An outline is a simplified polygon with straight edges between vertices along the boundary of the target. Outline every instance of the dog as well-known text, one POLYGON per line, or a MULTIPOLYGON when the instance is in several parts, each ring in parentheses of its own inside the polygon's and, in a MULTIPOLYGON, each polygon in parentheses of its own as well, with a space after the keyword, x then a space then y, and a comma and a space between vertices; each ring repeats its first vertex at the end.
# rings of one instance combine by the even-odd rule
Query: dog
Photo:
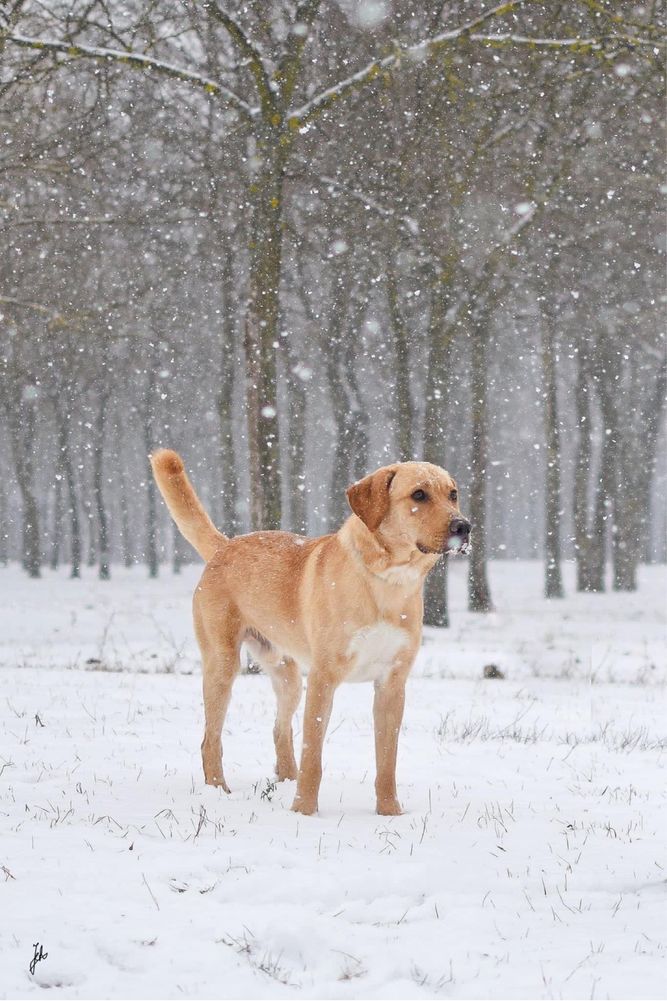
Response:
POLYGON ((221 734, 244 643, 270 678, 278 701, 274 733, 277 780, 297 779, 293 811, 309 816, 317 811, 322 769, 322 748, 336 689, 342 681, 373 681, 375 688, 373 707, 376 761, 376 806, 378 815, 400 815, 395 776, 399 732, 404 709, 406 682, 419 647, 423 620, 423 585, 426 575, 444 553, 468 551, 471 525, 461 514, 456 482, 446 471, 431 463, 410 461, 385 466, 348 487, 347 496, 352 513, 337 533, 311 539, 280 531, 261 531, 230 538, 216 529, 194 491, 178 453, 163 448, 150 456, 155 480, 177 527, 207 563, 193 599, 194 626, 202 657, 205 718, 202 758, 206 783, 229 790, 222 767, 221 734), (292 719, 301 699, 303 670, 308 673, 301 760, 298 771, 293 748, 292 719))

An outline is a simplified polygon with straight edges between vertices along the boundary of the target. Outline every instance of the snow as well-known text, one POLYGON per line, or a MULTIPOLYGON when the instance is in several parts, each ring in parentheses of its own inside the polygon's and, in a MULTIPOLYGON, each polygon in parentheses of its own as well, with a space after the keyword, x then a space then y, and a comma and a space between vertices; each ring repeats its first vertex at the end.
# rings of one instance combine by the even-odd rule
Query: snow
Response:
POLYGON ((122 51, 105 47, 75 44, 48 39, 27 37, 12 33, 7 39, 20 47, 38 50, 49 50, 65 54, 72 58, 85 56, 104 61, 111 60, 153 70, 180 80, 192 83, 209 93, 219 95, 231 103, 238 110, 242 110, 249 118, 258 115, 260 109, 249 105, 234 92, 217 81, 184 68, 150 57, 138 52, 122 51))
POLYGON ((70 581, 60 572, 30 582, 14 567, 0 569, 4 603, 0 613, 0 656, 5 698, 0 709, 0 867, 0 997, 106 997, 391 998, 470 997, 663 998, 665 947, 664 605, 665 567, 642 567, 636 594, 574 595, 572 567, 566 567, 567 599, 549 603, 540 598, 542 566, 498 561, 490 569, 497 611, 486 617, 465 613, 465 561, 459 560, 451 571, 452 630, 428 630, 409 689, 397 771, 405 816, 381 819, 373 813, 372 686, 349 685, 338 691, 328 735, 319 816, 305 819, 288 811, 295 784, 274 785, 272 775, 273 696, 268 678, 239 677, 225 731, 225 765, 232 795, 203 786, 199 755, 202 709, 188 603, 199 569, 147 581, 143 570, 115 571, 112 582, 70 581), (30 976, 28 968, 37 941, 48 955, 30 976), (482 669, 493 662, 507 679, 482 681, 482 669))

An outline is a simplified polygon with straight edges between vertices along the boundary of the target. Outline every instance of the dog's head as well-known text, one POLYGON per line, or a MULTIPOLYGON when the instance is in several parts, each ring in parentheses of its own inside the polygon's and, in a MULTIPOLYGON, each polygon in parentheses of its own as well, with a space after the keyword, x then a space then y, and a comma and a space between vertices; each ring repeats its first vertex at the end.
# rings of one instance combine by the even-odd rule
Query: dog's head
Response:
POLYGON ((347 497, 353 512, 366 526, 369 531, 377 534, 393 548, 402 549, 409 547, 424 554, 463 553, 468 551, 471 525, 461 514, 456 482, 444 469, 426 462, 405 462, 383 467, 348 488, 347 497))

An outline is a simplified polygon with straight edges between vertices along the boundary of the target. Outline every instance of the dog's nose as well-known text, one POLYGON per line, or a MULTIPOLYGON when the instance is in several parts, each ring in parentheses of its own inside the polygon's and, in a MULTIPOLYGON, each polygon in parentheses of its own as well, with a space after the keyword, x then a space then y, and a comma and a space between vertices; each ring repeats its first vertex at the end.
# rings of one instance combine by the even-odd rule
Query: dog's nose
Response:
POLYGON ((456 536, 464 540, 465 540, 469 537, 472 527, 469 521, 463 518, 453 518, 450 523, 450 535, 456 536))

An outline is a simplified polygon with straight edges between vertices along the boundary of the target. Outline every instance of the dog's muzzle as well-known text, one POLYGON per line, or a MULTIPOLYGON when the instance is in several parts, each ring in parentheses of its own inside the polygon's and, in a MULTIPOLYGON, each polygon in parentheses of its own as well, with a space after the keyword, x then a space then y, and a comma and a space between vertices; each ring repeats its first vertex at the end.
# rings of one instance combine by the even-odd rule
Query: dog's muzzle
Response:
POLYGON ((446 551, 454 554, 458 553, 465 554, 470 550, 470 542, 471 524, 466 518, 453 518, 450 524, 450 533, 447 542, 446 551))
POLYGON ((470 522, 467 519, 458 517, 451 520, 449 534, 444 544, 440 547, 436 549, 427 546, 419 542, 415 543, 419 551, 426 555, 465 554, 470 551, 470 535, 472 527, 470 522))

